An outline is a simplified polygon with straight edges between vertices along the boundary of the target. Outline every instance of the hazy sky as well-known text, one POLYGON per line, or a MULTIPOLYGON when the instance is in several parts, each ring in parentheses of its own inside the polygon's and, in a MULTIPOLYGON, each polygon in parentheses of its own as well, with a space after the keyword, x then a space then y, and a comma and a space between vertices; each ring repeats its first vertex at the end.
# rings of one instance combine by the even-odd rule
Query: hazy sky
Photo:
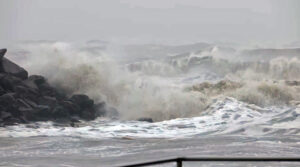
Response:
POLYGON ((296 0, 187 0, 47 0, 0 0, 0 41, 29 40, 55 40, 74 41, 95 39, 120 41, 173 42, 177 43, 189 41, 210 41, 247 42, 288 42, 300 40, 300 1, 296 0))

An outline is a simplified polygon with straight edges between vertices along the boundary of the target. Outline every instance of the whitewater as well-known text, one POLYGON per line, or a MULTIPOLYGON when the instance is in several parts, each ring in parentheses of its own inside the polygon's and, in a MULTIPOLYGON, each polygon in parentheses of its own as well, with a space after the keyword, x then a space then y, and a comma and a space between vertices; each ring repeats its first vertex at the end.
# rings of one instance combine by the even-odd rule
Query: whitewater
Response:
MULTIPOLYGON (((281 50, 278 54, 274 48, 271 52, 200 43, 188 45, 174 46, 159 45, 117 46, 99 41, 94 41, 83 44, 74 44, 63 42, 40 42, 25 42, 13 47, 6 56, 26 68, 32 74, 39 74, 45 76, 51 84, 71 95, 77 93, 84 93, 97 102, 105 101, 112 110, 104 117, 100 117, 92 121, 82 121, 75 127, 64 126, 54 122, 38 122, 14 126, 0 127, 0 166, 73 166, 119 166, 139 162, 173 157, 230 156, 260 157, 271 156, 286 156, 295 157, 299 156, 300 114, 300 51, 281 50), (151 118, 154 122, 137 121, 140 118, 151 118), (116 115, 114 108, 118 111, 116 115)), ((260 166, 298 166, 298 163, 240 163, 235 166, 255 165, 260 166)), ((186 166, 231 166, 234 164, 218 163, 185 163, 186 166)), ((165 166, 174 166, 174 164, 166 164, 165 166)))

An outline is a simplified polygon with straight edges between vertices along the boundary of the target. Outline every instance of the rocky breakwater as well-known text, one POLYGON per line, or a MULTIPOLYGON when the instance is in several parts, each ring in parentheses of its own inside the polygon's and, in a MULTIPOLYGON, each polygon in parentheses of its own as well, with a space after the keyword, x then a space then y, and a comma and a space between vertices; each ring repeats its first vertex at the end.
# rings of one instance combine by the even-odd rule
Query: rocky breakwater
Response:
POLYGON ((6 49, 0 49, 0 126, 15 125, 15 124, 26 123, 37 121, 51 121, 58 122, 73 126, 80 120, 93 120, 98 116, 102 116, 106 114, 108 108, 104 102, 98 104, 94 104, 94 101, 86 95, 80 94, 76 94, 69 97, 61 91, 51 86, 43 76, 35 75, 28 76, 28 72, 23 68, 14 63, 5 57, 6 49))

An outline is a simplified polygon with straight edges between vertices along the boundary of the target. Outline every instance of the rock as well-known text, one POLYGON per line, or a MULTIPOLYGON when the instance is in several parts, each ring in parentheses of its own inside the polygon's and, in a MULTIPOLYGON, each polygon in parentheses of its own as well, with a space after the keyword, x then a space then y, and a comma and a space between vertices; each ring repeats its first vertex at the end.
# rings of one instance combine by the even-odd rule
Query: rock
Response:
POLYGON ((0 63, 0 67, 1 67, 0 71, 3 72, 7 73, 24 80, 28 78, 28 72, 23 68, 12 62, 4 57, 3 57, 1 62, 0 63))
POLYGON ((57 103, 57 99, 54 97, 46 96, 42 96, 44 97, 39 98, 39 102, 37 102, 41 105, 48 105, 52 107, 56 105, 57 103))
POLYGON ((34 114, 37 118, 45 120, 50 120, 52 116, 52 113, 50 107, 46 105, 38 105, 34 110, 34 114))
POLYGON ((96 116, 106 116, 107 112, 106 111, 106 103, 104 102, 100 102, 102 103, 98 103, 94 105, 94 108, 96 112, 96 116))
POLYGON ((27 87, 26 89, 24 86, 19 85, 19 86, 14 87, 14 91, 18 94, 24 94, 28 93, 27 87))
POLYGON ((35 89, 33 90, 38 90, 39 88, 38 87, 33 80, 30 80, 28 79, 23 81, 23 85, 24 85, 28 88, 35 89))
POLYGON ((15 103, 15 101, 14 94, 12 93, 7 93, 1 96, 0 97, 0 105, 6 108, 10 106, 15 103))
POLYGON ((33 108, 28 104, 22 99, 18 98, 16 101, 18 107, 31 108, 33 108))
POLYGON ((2 96, 2 95, 7 93, 2 87, 1 85, 0 88, 0 96, 2 96))
POLYGON ((2 111, 4 112, 1 112, 1 119, 4 120, 11 118, 12 116, 10 113, 6 112, 2 111))
POLYGON ((33 101, 29 99, 22 99, 33 108, 35 108, 39 105, 33 101))
POLYGON ((0 84, 3 89, 7 91, 14 91, 15 86, 19 85, 22 81, 22 80, 14 76, 7 74, 4 74, 0 75, 0 84))
POLYGON ((75 115, 80 116, 81 114, 81 108, 76 104, 71 101, 64 101, 60 104, 72 115, 75 115))
POLYGON ((136 121, 142 121, 146 122, 153 123, 153 119, 151 118, 140 118, 136 121))
POLYGON ((3 58, 7 51, 7 49, 0 49, 0 60, 3 58))
POLYGON ((30 107, 29 108, 23 107, 21 107, 17 109, 19 110, 19 111, 22 115, 26 121, 39 121, 39 119, 34 115, 35 113, 34 109, 30 107))
POLYGON ((86 120, 92 120, 96 118, 95 111, 96 110, 91 109, 87 109, 82 111, 81 110, 80 117, 86 120))
POLYGON ((52 113, 54 118, 54 119, 67 118, 71 115, 69 113, 64 107, 60 106, 56 106, 53 111, 52 113))
POLYGON ((32 75, 28 77, 28 80, 32 81, 38 86, 46 82, 46 80, 43 76, 37 75, 32 75))
POLYGON ((75 95, 74 95, 69 99, 72 101, 77 104, 81 107, 81 109, 89 108, 93 107, 94 103, 94 101, 90 99, 89 98, 87 95, 79 94, 75 95))
POLYGON ((76 116, 72 116, 70 121, 73 122, 80 123, 80 118, 76 116))
POLYGON ((9 118, 8 119, 4 121, 4 125, 6 126, 10 125, 8 126, 16 125, 22 122, 20 120, 16 118, 11 117, 9 118))

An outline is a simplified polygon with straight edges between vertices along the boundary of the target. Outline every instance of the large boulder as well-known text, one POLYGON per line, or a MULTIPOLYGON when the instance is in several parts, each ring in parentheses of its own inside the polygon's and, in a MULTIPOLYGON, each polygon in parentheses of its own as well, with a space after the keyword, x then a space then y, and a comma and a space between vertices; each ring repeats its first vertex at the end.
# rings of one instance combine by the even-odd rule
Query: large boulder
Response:
POLYGON ((12 75, 24 80, 28 78, 28 73, 25 69, 21 67, 4 57, 2 57, 2 59, 0 61, 0 72, 4 72, 12 75))
POLYGON ((19 85, 22 81, 21 79, 11 75, 4 73, 0 73, 0 84, 4 90, 9 91, 14 91, 15 86, 19 85))
POLYGON ((6 53, 7 51, 7 49, 0 49, 0 59, 2 59, 6 53))
POLYGON ((90 99, 89 98, 87 95, 81 94, 75 94, 77 95, 73 95, 70 99, 70 100, 79 105, 82 109, 87 108, 93 107, 94 103, 94 101, 90 99))

